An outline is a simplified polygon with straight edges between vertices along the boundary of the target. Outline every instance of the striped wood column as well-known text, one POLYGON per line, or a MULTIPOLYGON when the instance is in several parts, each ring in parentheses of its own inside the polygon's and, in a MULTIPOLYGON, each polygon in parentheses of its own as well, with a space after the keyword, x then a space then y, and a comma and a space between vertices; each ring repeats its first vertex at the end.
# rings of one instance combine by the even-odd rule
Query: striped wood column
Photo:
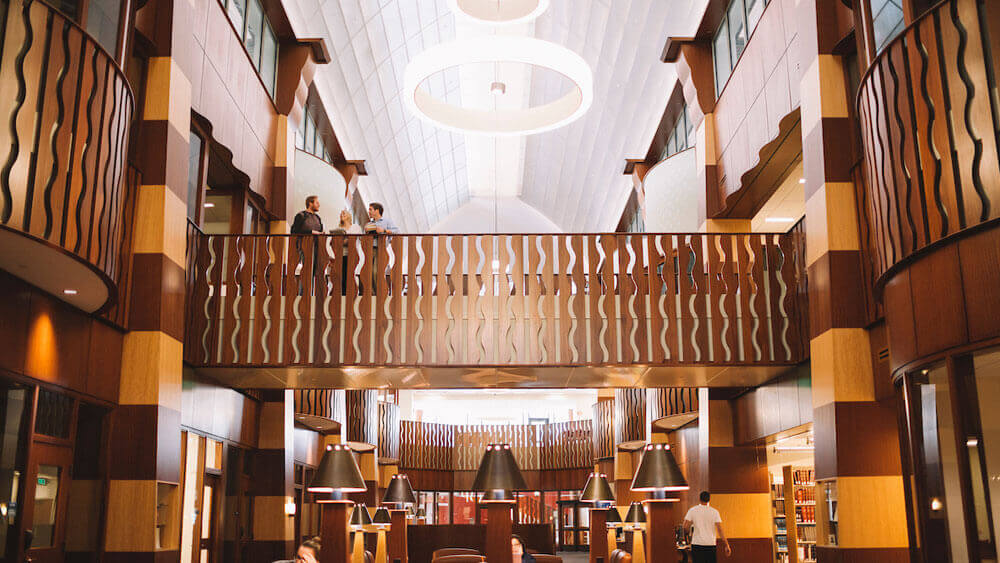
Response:
POLYGON ((354 447, 363 446, 356 453, 358 463, 368 489, 365 493, 353 493, 347 496, 352 500, 365 503, 370 507, 376 506, 377 500, 379 472, 378 467, 378 431, 379 423, 377 390, 372 389, 346 390, 346 421, 345 440, 354 447))
MULTIPOLYGON (((767 563, 773 559, 772 545, 773 537, 771 513, 770 489, 768 477, 766 451, 762 445, 736 445, 734 441, 734 423, 732 406, 729 400, 714 398, 709 388, 701 388, 699 392, 699 423, 708 426, 702 436, 707 436, 707 489, 712 495, 710 504, 721 513, 724 528, 733 551, 732 560, 749 563, 767 563)), ((700 492, 692 491, 691 498, 695 500, 700 492)))
POLYGON ((267 563, 291 557, 295 548, 294 527, 294 518, 285 514, 284 505, 294 498, 294 399, 292 390, 262 390, 263 401, 260 408, 258 449, 251 454, 251 476, 250 494, 253 498, 252 547, 248 551, 253 562, 267 563))
MULTIPOLYGON (((823 498, 823 481, 837 488, 839 525, 839 537, 835 546, 821 524, 818 528, 818 560, 822 563, 839 561, 891 563, 909 561, 904 489, 901 474, 895 406, 891 401, 877 401, 862 285, 860 245, 850 151, 845 149, 853 132, 843 61, 834 53, 834 33, 837 3, 820 0, 802 0, 798 8, 799 47, 802 52, 801 115, 805 185, 811 362, 818 501, 823 498)), ((817 521, 824 521, 823 502, 818 502, 817 521)))
MULTIPOLYGON (((133 280, 130 331, 124 337, 118 407, 113 410, 110 439, 114 463, 110 464, 103 562, 176 561, 179 557, 180 527, 180 488, 182 352, 184 318, 186 206, 191 96, 191 83, 167 47, 148 60, 146 93, 137 151, 144 182, 138 189, 135 217, 125 218, 135 223, 133 280)), ((170 21, 180 21, 184 7, 165 2, 157 14, 157 26, 170 27, 170 21)))

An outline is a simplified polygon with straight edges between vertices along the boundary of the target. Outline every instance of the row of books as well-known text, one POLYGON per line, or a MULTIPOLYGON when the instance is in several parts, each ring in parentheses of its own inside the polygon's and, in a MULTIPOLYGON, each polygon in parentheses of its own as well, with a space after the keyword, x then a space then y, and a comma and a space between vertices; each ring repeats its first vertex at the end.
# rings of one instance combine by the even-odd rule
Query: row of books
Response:
POLYGON ((798 485, 815 483, 815 471, 812 469, 797 469, 792 472, 793 480, 794 484, 798 485))
POLYGON ((795 501, 798 503, 811 502, 815 502, 816 498, 815 492, 815 488, 810 487, 808 488, 796 488, 794 492, 795 501))
POLYGON ((809 505, 804 506, 796 506, 796 523, 815 523, 815 506, 809 505))

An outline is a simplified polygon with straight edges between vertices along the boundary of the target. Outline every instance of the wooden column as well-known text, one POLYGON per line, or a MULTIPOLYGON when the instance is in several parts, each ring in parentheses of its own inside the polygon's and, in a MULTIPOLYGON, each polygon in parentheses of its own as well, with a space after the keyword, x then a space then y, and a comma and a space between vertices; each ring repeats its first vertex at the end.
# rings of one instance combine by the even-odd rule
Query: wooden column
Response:
MULTIPOLYGON (((674 507, 677 503, 666 500, 651 500, 643 501, 647 514, 647 543, 646 547, 647 561, 651 562, 675 562, 679 559, 676 547, 675 526, 680 524, 678 512, 674 507)), ((743 562, 743 559, 736 559, 743 562)))
POLYGON ((848 80, 844 62, 836 52, 838 38, 830 31, 841 7, 823 0, 805 0, 798 2, 797 15, 799 62, 804 70, 800 84, 804 182, 806 205, 806 264, 808 268, 811 364, 818 499, 824 486, 837 488, 841 524, 836 545, 827 534, 818 536, 818 562, 842 561, 891 563, 909 561, 906 507, 899 451, 896 408, 888 381, 876 381, 869 333, 861 264, 861 250, 849 140, 855 138, 850 109, 854 94, 847 91, 848 80), (889 393, 879 392, 888 386, 889 393))
MULTIPOLYGON (((712 494, 710 505, 719 510, 733 553, 733 560, 750 563, 769 563, 773 557, 773 535, 771 515, 770 486, 767 469, 767 454, 761 444, 736 444, 734 436, 735 429, 732 403, 727 399, 714 397, 710 389, 704 388, 700 390, 699 413, 699 424, 705 427, 701 434, 709 439, 703 461, 703 476, 708 476, 701 486, 712 494)), ((691 503, 697 502, 699 491, 693 491, 687 496, 691 503)))
POLYGON ((157 29, 156 42, 148 62, 146 92, 136 151, 143 182, 136 195, 135 216, 124 219, 135 224, 133 243, 133 272, 129 329, 123 342, 118 404, 112 412, 110 430, 111 458, 117 461, 110 463, 102 560, 113 563, 166 561, 179 558, 180 531, 181 397, 183 362, 187 194, 191 96, 191 84, 180 57, 174 56, 174 47, 190 42, 190 3, 165 0, 147 8, 157 29))
POLYGON ((284 515, 284 505, 294 498, 294 465, 292 453, 294 449, 294 400, 292 390, 266 390, 261 392, 263 400, 260 407, 258 449, 248 456, 250 467, 250 494, 253 498, 254 516, 252 524, 251 561, 263 563, 289 558, 295 549, 294 520, 284 515))
MULTIPOLYGON (((597 557, 607 557, 609 552, 608 539, 606 531, 606 524, 608 509, 598 508, 590 508, 590 552, 589 563, 597 563, 597 557)), ((607 563, 607 558, 604 562, 607 563)))
POLYGON ((322 544, 321 563, 349 563, 351 554, 350 547, 349 519, 353 502, 347 501, 335 501, 337 502, 322 503, 322 517, 321 540, 322 544))
POLYGON ((388 554, 390 563, 408 563, 407 526, 407 514, 405 510, 390 510, 391 524, 387 539, 388 543, 388 554))
POLYGON ((488 520, 487 524, 485 557, 489 563, 513 563, 513 559, 511 546, 513 509, 513 503, 505 502, 492 502, 487 504, 487 510, 488 520))

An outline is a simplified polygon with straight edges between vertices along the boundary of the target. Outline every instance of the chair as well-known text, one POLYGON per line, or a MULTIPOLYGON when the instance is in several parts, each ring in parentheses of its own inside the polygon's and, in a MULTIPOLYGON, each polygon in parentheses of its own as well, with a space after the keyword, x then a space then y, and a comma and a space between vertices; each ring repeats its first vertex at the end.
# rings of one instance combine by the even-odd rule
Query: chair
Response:
POLYGON ((610 562, 608 563, 632 563, 632 558, 631 554, 626 551, 620 549, 616 549, 611 553, 610 562))
POLYGON ((434 551, 432 555, 432 559, 437 559, 441 557, 456 555, 480 555, 480 551, 469 548, 442 548, 434 551))
POLYGON ((559 556, 547 554, 532 554, 537 563, 563 563, 563 559, 559 556))
POLYGON ((480 555, 466 554, 459 554, 457 555, 449 555, 431 559, 433 563, 482 563, 486 561, 484 557, 480 555))
POLYGON ((374 556, 371 552, 366 550, 364 553, 364 562, 367 563, 374 563, 374 556))

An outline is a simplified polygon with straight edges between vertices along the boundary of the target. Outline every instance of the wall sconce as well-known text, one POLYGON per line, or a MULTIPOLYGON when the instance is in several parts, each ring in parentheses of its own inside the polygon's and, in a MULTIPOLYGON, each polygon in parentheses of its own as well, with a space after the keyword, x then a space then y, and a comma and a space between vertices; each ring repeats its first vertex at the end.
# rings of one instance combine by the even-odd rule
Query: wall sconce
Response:
POLYGON ((288 500, 284 506, 284 511, 287 516, 294 516, 297 511, 297 506, 294 501, 288 500))
POLYGON ((930 507, 932 511, 938 511, 942 510, 943 506, 942 502, 938 497, 931 498, 930 507))

